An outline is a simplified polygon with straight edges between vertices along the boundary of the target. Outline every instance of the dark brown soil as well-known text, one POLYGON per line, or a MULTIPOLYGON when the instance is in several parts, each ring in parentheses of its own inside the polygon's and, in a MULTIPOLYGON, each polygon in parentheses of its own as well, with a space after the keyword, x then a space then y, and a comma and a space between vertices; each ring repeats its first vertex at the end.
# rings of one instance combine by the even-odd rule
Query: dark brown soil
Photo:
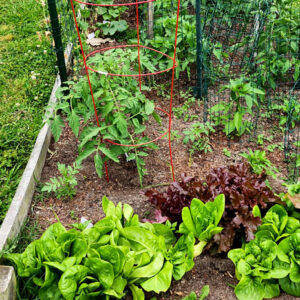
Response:
MULTIPOLYGON (((43 230, 56 221, 53 210, 64 225, 80 221, 81 216, 95 223, 104 216, 101 207, 101 198, 105 195, 115 203, 125 202, 131 205, 141 218, 146 217, 154 211, 154 207, 149 203, 144 195, 147 186, 158 185, 164 183, 168 184, 171 180, 168 143, 167 139, 163 139, 157 142, 161 150, 151 151, 146 159, 148 174, 144 179, 144 188, 140 188, 136 168, 134 162, 126 162, 124 157, 121 164, 112 163, 108 165, 110 181, 106 182, 105 178, 100 179, 96 174, 92 157, 85 160, 82 168, 77 177, 78 181, 77 194, 73 199, 59 200, 53 197, 45 198, 41 201, 36 201, 42 197, 37 191, 35 195, 35 203, 32 207, 30 216, 33 220, 37 220, 43 230)), ((237 284, 234 274, 234 267, 230 260, 225 258, 204 255, 196 259, 194 269, 186 274, 181 282, 174 282, 169 293, 157 297, 161 299, 179 299, 193 291, 200 291, 204 284, 208 284, 211 290, 209 299, 236 299, 232 288, 227 284, 237 284)), ((172 140, 173 159, 177 180, 182 172, 204 178, 211 168, 240 162, 242 158, 238 155, 242 151, 246 151, 250 147, 254 149, 260 148, 253 142, 249 142, 249 137, 245 136, 236 140, 228 140, 224 134, 220 131, 214 134, 211 138, 212 153, 204 154, 198 154, 191 160, 187 149, 182 143, 181 139, 172 140), (223 153, 224 146, 233 154, 231 158, 226 157, 223 153)), ((42 174, 41 183, 47 182, 51 177, 58 175, 57 162, 69 165, 75 161, 77 154, 77 142, 70 128, 66 127, 58 143, 52 141, 42 174)), ((280 166, 284 174, 283 154, 281 150, 276 150, 268 156, 276 166, 280 166)), ((148 125, 147 134, 154 138, 162 129, 153 121, 148 125)), ((173 129, 181 134, 188 124, 181 120, 173 119, 173 129)), ((281 141, 281 132, 273 131, 273 143, 281 141)), ((152 94, 159 105, 167 109, 168 101, 163 101, 152 94)), ((273 129, 272 124, 262 123, 265 132, 273 129)), ((160 113, 163 120, 163 126, 167 125, 168 117, 160 113)), ((295 299, 286 295, 282 295, 279 299, 295 299)), ((179 98, 175 96, 175 106, 179 105, 179 98)), ((201 110, 201 106, 192 110, 196 111, 201 110)), ((280 184, 276 181, 277 189, 280 189, 280 184)))

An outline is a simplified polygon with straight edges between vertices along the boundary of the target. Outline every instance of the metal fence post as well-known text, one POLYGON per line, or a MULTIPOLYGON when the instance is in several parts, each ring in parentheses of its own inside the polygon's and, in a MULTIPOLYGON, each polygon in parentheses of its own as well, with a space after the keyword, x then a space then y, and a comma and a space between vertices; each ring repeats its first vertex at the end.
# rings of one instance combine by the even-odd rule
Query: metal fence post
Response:
POLYGON ((196 98, 200 98, 203 96, 202 89, 202 73, 203 67, 202 54, 203 56, 202 49, 202 32, 200 15, 201 9, 201 0, 196 0, 196 67, 197 69, 196 74, 196 91, 195 89, 196 98))
POLYGON ((61 31, 58 16, 55 0, 48 0, 48 7, 50 16, 50 20, 52 29, 52 33, 55 45, 55 49, 57 57, 57 62, 59 70, 61 81, 63 83, 68 80, 67 76, 67 72, 64 55, 64 51, 61 36, 61 31))

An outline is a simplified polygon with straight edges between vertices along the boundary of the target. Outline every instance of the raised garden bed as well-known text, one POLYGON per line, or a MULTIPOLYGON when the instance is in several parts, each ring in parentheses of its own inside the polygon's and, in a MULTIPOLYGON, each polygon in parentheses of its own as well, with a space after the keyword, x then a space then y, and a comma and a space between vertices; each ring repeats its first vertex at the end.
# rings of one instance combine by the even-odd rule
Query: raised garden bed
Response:
MULTIPOLYGON (((279 282, 282 289, 298 295, 299 283, 294 285, 289 280, 296 282, 299 276, 298 257, 299 213, 289 200, 298 199, 299 185, 289 186, 288 194, 284 194, 283 179, 290 176, 284 160, 298 157, 284 154, 283 125, 292 126, 288 138, 289 150, 298 148, 297 130, 299 121, 295 115, 298 110, 297 102, 290 100, 289 105, 296 103, 292 112, 282 104, 272 112, 281 111, 278 117, 270 116, 270 107, 259 107, 265 99, 267 88, 260 86, 251 78, 224 79, 224 74, 208 86, 206 98, 198 101, 193 98, 190 88, 188 71, 194 76, 195 65, 191 64, 175 80, 172 127, 170 133, 173 157, 171 161, 167 135, 156 140, 170 125, 169 108, 170 74, 159 75, 155 78, 120 79, 106 75, 121 72, 135 72, 135 51, 128 51, 128 57, 118 50, 101 56, 88 55, 88 70, 99 69, 98 74, 91 75, 91 85, 81 79, 77 82, 69 82, 70 92, 66 87, 58 93, 60 102, 48 120, 54 136, 50 144, 39 184, 35 192, 29 215, 29 225, 39 224, 40 241, 33 242, 23 255, 5 254, 4 258, 16 263, 20 278, 19 282, 24 298, 39 295, 43 299, 62 298, 73 299, 77 296, 96 291, 92 296, 109 295, 113 297, 129 299, 140 300, 145 299, 139 287, 144 288, 146 299, 181 299, 193 291, 199 294, 204 285, 209 285, 210 293, 207 299, 253 299, 271 298, 279 295, 279 282), (122 254, 129 260, 128 249, 136 256, 130 270, 150 264, 156 259, 165 261, 151 276, 139 276, 136 282, 132 272, 121 269, 122 254), (170 269, 175 270, 174 241, 183 237, 185 243, 179 259, 194 258, 194 267, 187 263, 182 269, 170 273, 170 269), (105 196, 115 204, 129 204, 142 222, 138 222, 125 210, 121 213, 105 200, 105 196), (91 233, 103 230, 100 222, 105 216, 115 224, 98 240, 91 233), (128 144, 145 144, 152 140, 156 141, 157 149, 128 150, 128 144), (69 230, 68 234, 58 223, 57 232, 46 229, 58 221, 69 230), (92 230, 84 229, 83 219, 97 225, 92 230), (59 177, 58 167, 70 185, 64 191, 65 183, 59 177), (107 267, 107 277, 97 269, 96 263, 107 267), (142 238, 157 235, 148 245, 142 238), (27 260, 29 255, 37 269, 32 270, 27 260), (107 250, 123 252, 111 258, 107 250), (151 249, 148 256, 137 252, 151 249), (93 86, 93 108, 89 93, 93 86), (257 110, 266 117, 257 119, 257 110), (71 240, 61 248, 64 238, 71 240), (71 223, 81 223, 76 225, 77 231, 73 229, 71 223), (177 178, 172 178, 173 166, 177 178), (60 255, 67 259, 63 264, 60 255), (154 223, 165 223, 162 227, 154 223), (199 198, 203 203, 191 198, 199 198), (200 254, 205 243, 204 253, 200 254)), ((92 28, 99 21, 104 35, 110 26, 95 14, 82 10, 85 24, 92 28)), ((153 63, 146 53, 143 65, 147 72, 157 71, 156 65, 167 67, 156 57, 153 63)), ((138 12, 132 7, 124 15, 131 31, 136 24, 133 15, 138 12)), ((225 62, 219 58, 227 53, 220 54, 216 45, 212 66, 216 68, 225 62)), ((103 40, 101 48, 119 46, 119 41, 103 40)), ((241 47, 238 55, 230 54, 233 64, 241 60, 245 49, 241 47)), ((278 299, 296 299, 282 291, 278 299)), ((87 69, 80 69, 80 77, 87 75, 87 69)), ((240 73, 242 69, 235 67, 231 71, 240 73)), ((286 91, 278 85, 279 93, 286 91)))

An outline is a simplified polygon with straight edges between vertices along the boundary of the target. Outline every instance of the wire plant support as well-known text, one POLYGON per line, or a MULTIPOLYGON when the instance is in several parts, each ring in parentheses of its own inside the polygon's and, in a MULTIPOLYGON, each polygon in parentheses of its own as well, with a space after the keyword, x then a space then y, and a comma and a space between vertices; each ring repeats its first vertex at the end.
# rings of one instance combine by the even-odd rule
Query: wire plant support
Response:
MULTIPOLYGON (((137 0, 125 3, 102 4, 82 1, 78 0, 70 0, 77 33, 80 45, 81 52, 83 60, 83 64, 85 69, 92 100, 96 122, 98 127, 101 127, 101 117, 98 112, 96 106, 96 101, 93 90, 89 73, 90 71, 95 72, 103 76, 135 77, 138 78, 140 92, 142 88, 142 77, 160 74, 172 70, 172 71, 169 106, 169 111, 164 110, 156 106, 155 109, 160 111, 167 115, 168 119, 168 129, 162 134, 151 141, 145 143, 133 144, 125 144, 117 143, 109 139, 103 139, 101 136, 101 141, 104 141, 114 145, 125 147, 138 147, 152 143, 166 136, 168 136, 169 151, 172 180, 175 181, 175 174, 173 161, 171 140, 172 120, 172 108, 173 96, 175 73, 175 69, 178 65, 176 61, 176 53, 178 29, 180 10, 180 0, 177 1, 177 5, 176 26, 175 30, 174 53, 172 57, 158 50, 140 44, 139 11, 139 5, 155 2, 155 0, 137 0), (84 5, 95 7, 131 6, 135 6, 136 20, 137 42, 136 44, 126 45, 121 45, 99 49, 87 54, 85 53, 75 10, 74 2, 84 5), (120 74, 107 72, 90 67, 87 63, 88 59, 96 54, 102 54, 106 51, 119 48, 121 49, 132 48, 136 48, 138 53, 137 57, 138 69, 138 74, 120 74), (142 73, 141 68, 141 49, 147 49, 153 53, 157 53, 172 61, 172 67, 171 67, 155 72, 142 73)), ((106 161, 105 163, 106 178, 109 183, 108 167, 106 161)))

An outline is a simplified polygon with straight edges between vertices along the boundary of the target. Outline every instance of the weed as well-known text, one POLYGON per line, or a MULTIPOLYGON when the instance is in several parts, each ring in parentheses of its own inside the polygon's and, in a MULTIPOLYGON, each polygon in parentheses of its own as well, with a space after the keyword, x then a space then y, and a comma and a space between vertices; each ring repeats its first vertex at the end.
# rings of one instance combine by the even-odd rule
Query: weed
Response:
POLYGON ((194 122, 189 129, 183 131, 183 132, 185 136, 183 140, 184 145, 185 144, 189 144, 189 150, 191 157, 197 151, 206 153, 211 152, 212 152, 212 148, 209 142, 209 134, 215 131, 213 127, 213 124, 206 122, 208 123, 194 122))
POLYGON ((224 155, 228 157, 229 158, 231 158, 231 152, 226 148, 224 148, 223 151, 224 155))
POLYGON ((78 219, 76 215, 74 210, 71 210, 70 212, 70 216, 73 220, 77 220, 78 219))
POLYGON ((64 164, 58 163, 57 166, 61 176, 57 177, 53 177, 49 179, 51 180, 45 184, 41 190, 43 192, 47 192, 49 193, 54 192, 56 196, 58 199, 63 198, 71 198, 76 194, 76 190, 75 188, 77 185, 77 181, 75 175, 78 173, 81 166, 75 163, 74 163, 72 168, 72 166, 67 166, 64 164))

